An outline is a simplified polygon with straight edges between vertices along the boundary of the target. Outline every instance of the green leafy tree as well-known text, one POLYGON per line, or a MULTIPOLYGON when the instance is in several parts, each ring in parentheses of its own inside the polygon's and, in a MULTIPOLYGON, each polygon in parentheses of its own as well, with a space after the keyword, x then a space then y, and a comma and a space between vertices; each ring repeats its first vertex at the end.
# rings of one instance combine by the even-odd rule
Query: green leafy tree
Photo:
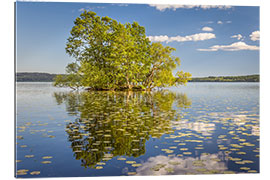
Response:
POLYGON ((67 75, 57 75, 55 78, 54 84, 55 86, 64 87, 69 87, 75 90, 79 88, 81 85, 81 76, 78 72, 79 68, 78 64, 74 63, 71 63, 67 65, 66 69, 67 75))
POLYGON ((156 87, 166 87, 186 83, 190 77, 190 73, 177 73, 175 78, 172 72, 180 63, 179 58, 171 55, 171 52, 175 50, 174 48, 166 47, 159 43, 151 43, 145 34, 145 28, 141 26, 136 22, 123 24, 108 17, 101 17, 90 11, 84 11, 75 21, 66 45, 66 52, 77 61, 68 65, 66 76, 57 76, 55 86, 66 86, 70 87, 75 86, 75 88, 80 86, 90 88, 96 90, 109 90, 138 89, 151 90, 156 87), (70 67, 73 70, 69 71, 70 67))

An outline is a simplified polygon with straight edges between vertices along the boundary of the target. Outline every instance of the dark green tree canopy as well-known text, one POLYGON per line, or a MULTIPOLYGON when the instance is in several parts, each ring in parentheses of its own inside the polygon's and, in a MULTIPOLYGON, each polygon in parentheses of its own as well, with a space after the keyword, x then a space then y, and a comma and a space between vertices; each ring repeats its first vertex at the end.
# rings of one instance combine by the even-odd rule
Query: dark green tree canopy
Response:
POLYGON ((66 86, 74 88, 85 87, 95 90, 117 90, 130 89, 151 90, 156 87, 166 87, 181 84, 185 84, 191 76, 189 73, 177 72, 175 77, 172 71, 181 64, 179 58, 170 54, 176 49, 169 47, 165 47, 159 43, 151 43, 145 34, 145 28, 141 26, 136 22, 123 24, 108 17, 101 17, 90 11, 84 11, 75 21, 66 45, 66 52, 72 57, 76 59, 76 62, 69 64, 66 69, 67 75, 56 77, 55 86, 66 86))

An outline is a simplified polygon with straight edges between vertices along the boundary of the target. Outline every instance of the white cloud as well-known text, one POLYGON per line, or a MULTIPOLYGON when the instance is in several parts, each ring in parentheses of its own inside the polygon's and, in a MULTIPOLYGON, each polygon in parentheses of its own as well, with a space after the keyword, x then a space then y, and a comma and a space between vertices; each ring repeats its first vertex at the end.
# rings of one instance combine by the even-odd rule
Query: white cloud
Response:
POLYGON ((248 45, 246 43, 242 42, 237 42, 235 43, 234 43, 230 45, 216 45, 212 46, 208 49, 196 49, 199 51, 216 51, 220 50, 227 51, 232 51, 249 50, 259 50, 259 47, 258 46, 248 45))
POLYGON ((221 21, 217 21, 217 24, 223 24, 223 22, 221 21))
POLYGON ((102 6, 94 6, 92 7, 88 6, 85 8, 81 8, 77 11, 81 12, 86 11, 84 10, 89 11, 96 9, 103 9, 106 7, 102 6))
POLYGON ((260 31, 255 31, 250 34, 250 39, 253 41, 258 41, 260 38, 260 31))
POLYGON ((175 11, 176 9, 181 8, 189 9, 196 8, 200 8, 205 10, 206 9, 214 8, 221 9, 227 9, 232 8, 232 6, 220 5, 184 5, 168 4, 148 4, 152 7, 156 7, 155 8, 160 11, 165 11, 167 9, 171 9, 175 11))
POLYGON ((213 28, 209 27, 204 27, 203 26, 202 31, 209 31, 209 32, 213 31, 213 28))
POLYGON ((236 39, 240 40, 244 37, 240 34, 235 35, 231 36, 231 38, 238 38, 236 39))
POLYGON ((207 40, 211 39, 216 38, 215 34, 211 33, 197 33, 199 34, 195 34, 186 36, 180 36, 168 37, 167 35, 153 36, 148 36, 149 40, 153 42, 165 42, 167 43, 175 41, 177 42, 194 41, 200 41, 207 40))
POLYGON ((219 21, 221 20, 217 21, 217 24, 229 24, 233 22, 231 21, 219 21))
POLYGON ((149 40, 155 42, 165 42, 169 40, 169 37, 166 35, 162 35, 158 36, 148 36, 149 40))

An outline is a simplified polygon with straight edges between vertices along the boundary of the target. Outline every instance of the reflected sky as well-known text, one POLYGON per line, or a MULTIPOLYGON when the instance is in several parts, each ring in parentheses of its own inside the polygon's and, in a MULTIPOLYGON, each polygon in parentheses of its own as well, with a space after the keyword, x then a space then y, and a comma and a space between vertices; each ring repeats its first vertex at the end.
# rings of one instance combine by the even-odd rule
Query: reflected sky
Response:
POLYGON ((21 178, 48 177, 106 176, 137 175, 195 174, 252 173, 259 173, 259 83, 190 83, 186 86, 174 88, 164 91, 148 93, 144 92, 93 92, 73 91, 63 88, 55 88, 49 83, 17 83, 17 103, 16 160, 17 176, 21 178))
POLYGON ((200 156, 195 158, 193 157, 182 158, 178 157, 168 157, 163 155, 159 155, 154 157, 150 157, 147 161, 143 163, 141 167, 139 167, 136 171, 138 176, 139 175, 171 175, 196 174, 200 173, 198 174, 230 173, 234 173, 232 172, 227 171, 227 167, 226 162, 225 162, 221 160, 219 155, 217 154, 203 154, 200 156))

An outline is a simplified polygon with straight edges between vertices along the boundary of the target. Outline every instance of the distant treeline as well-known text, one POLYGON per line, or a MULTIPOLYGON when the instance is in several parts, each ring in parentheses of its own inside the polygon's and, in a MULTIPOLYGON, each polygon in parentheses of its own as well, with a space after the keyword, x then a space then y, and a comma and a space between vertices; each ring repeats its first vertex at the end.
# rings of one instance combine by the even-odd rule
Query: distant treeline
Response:
POLYGON ((41 73, 36 72, 34 73, 27 73, 23 72, 21 73, 16 73, 16 81, 19 82, 53 82, 55 77, 57 74, 41 73))
POLYGON ((203 77, 191 78, 193 79, 189 81, 192 82, 259 82, 259 75, 247 75, 245 76, 220 76, 216 77, 216 76, 203 77))
MULTIPOLYGON (((259 75, 248 75, 244 76, 219 76, 199 77, 191 78, 193 79, 188 82, 259 82, 259 75)), ((58 74, 40 73, 27 73, 23 72, 21 73, 16 73, 17 82, 52 82, 54 81, 54 77, 58 74)))

